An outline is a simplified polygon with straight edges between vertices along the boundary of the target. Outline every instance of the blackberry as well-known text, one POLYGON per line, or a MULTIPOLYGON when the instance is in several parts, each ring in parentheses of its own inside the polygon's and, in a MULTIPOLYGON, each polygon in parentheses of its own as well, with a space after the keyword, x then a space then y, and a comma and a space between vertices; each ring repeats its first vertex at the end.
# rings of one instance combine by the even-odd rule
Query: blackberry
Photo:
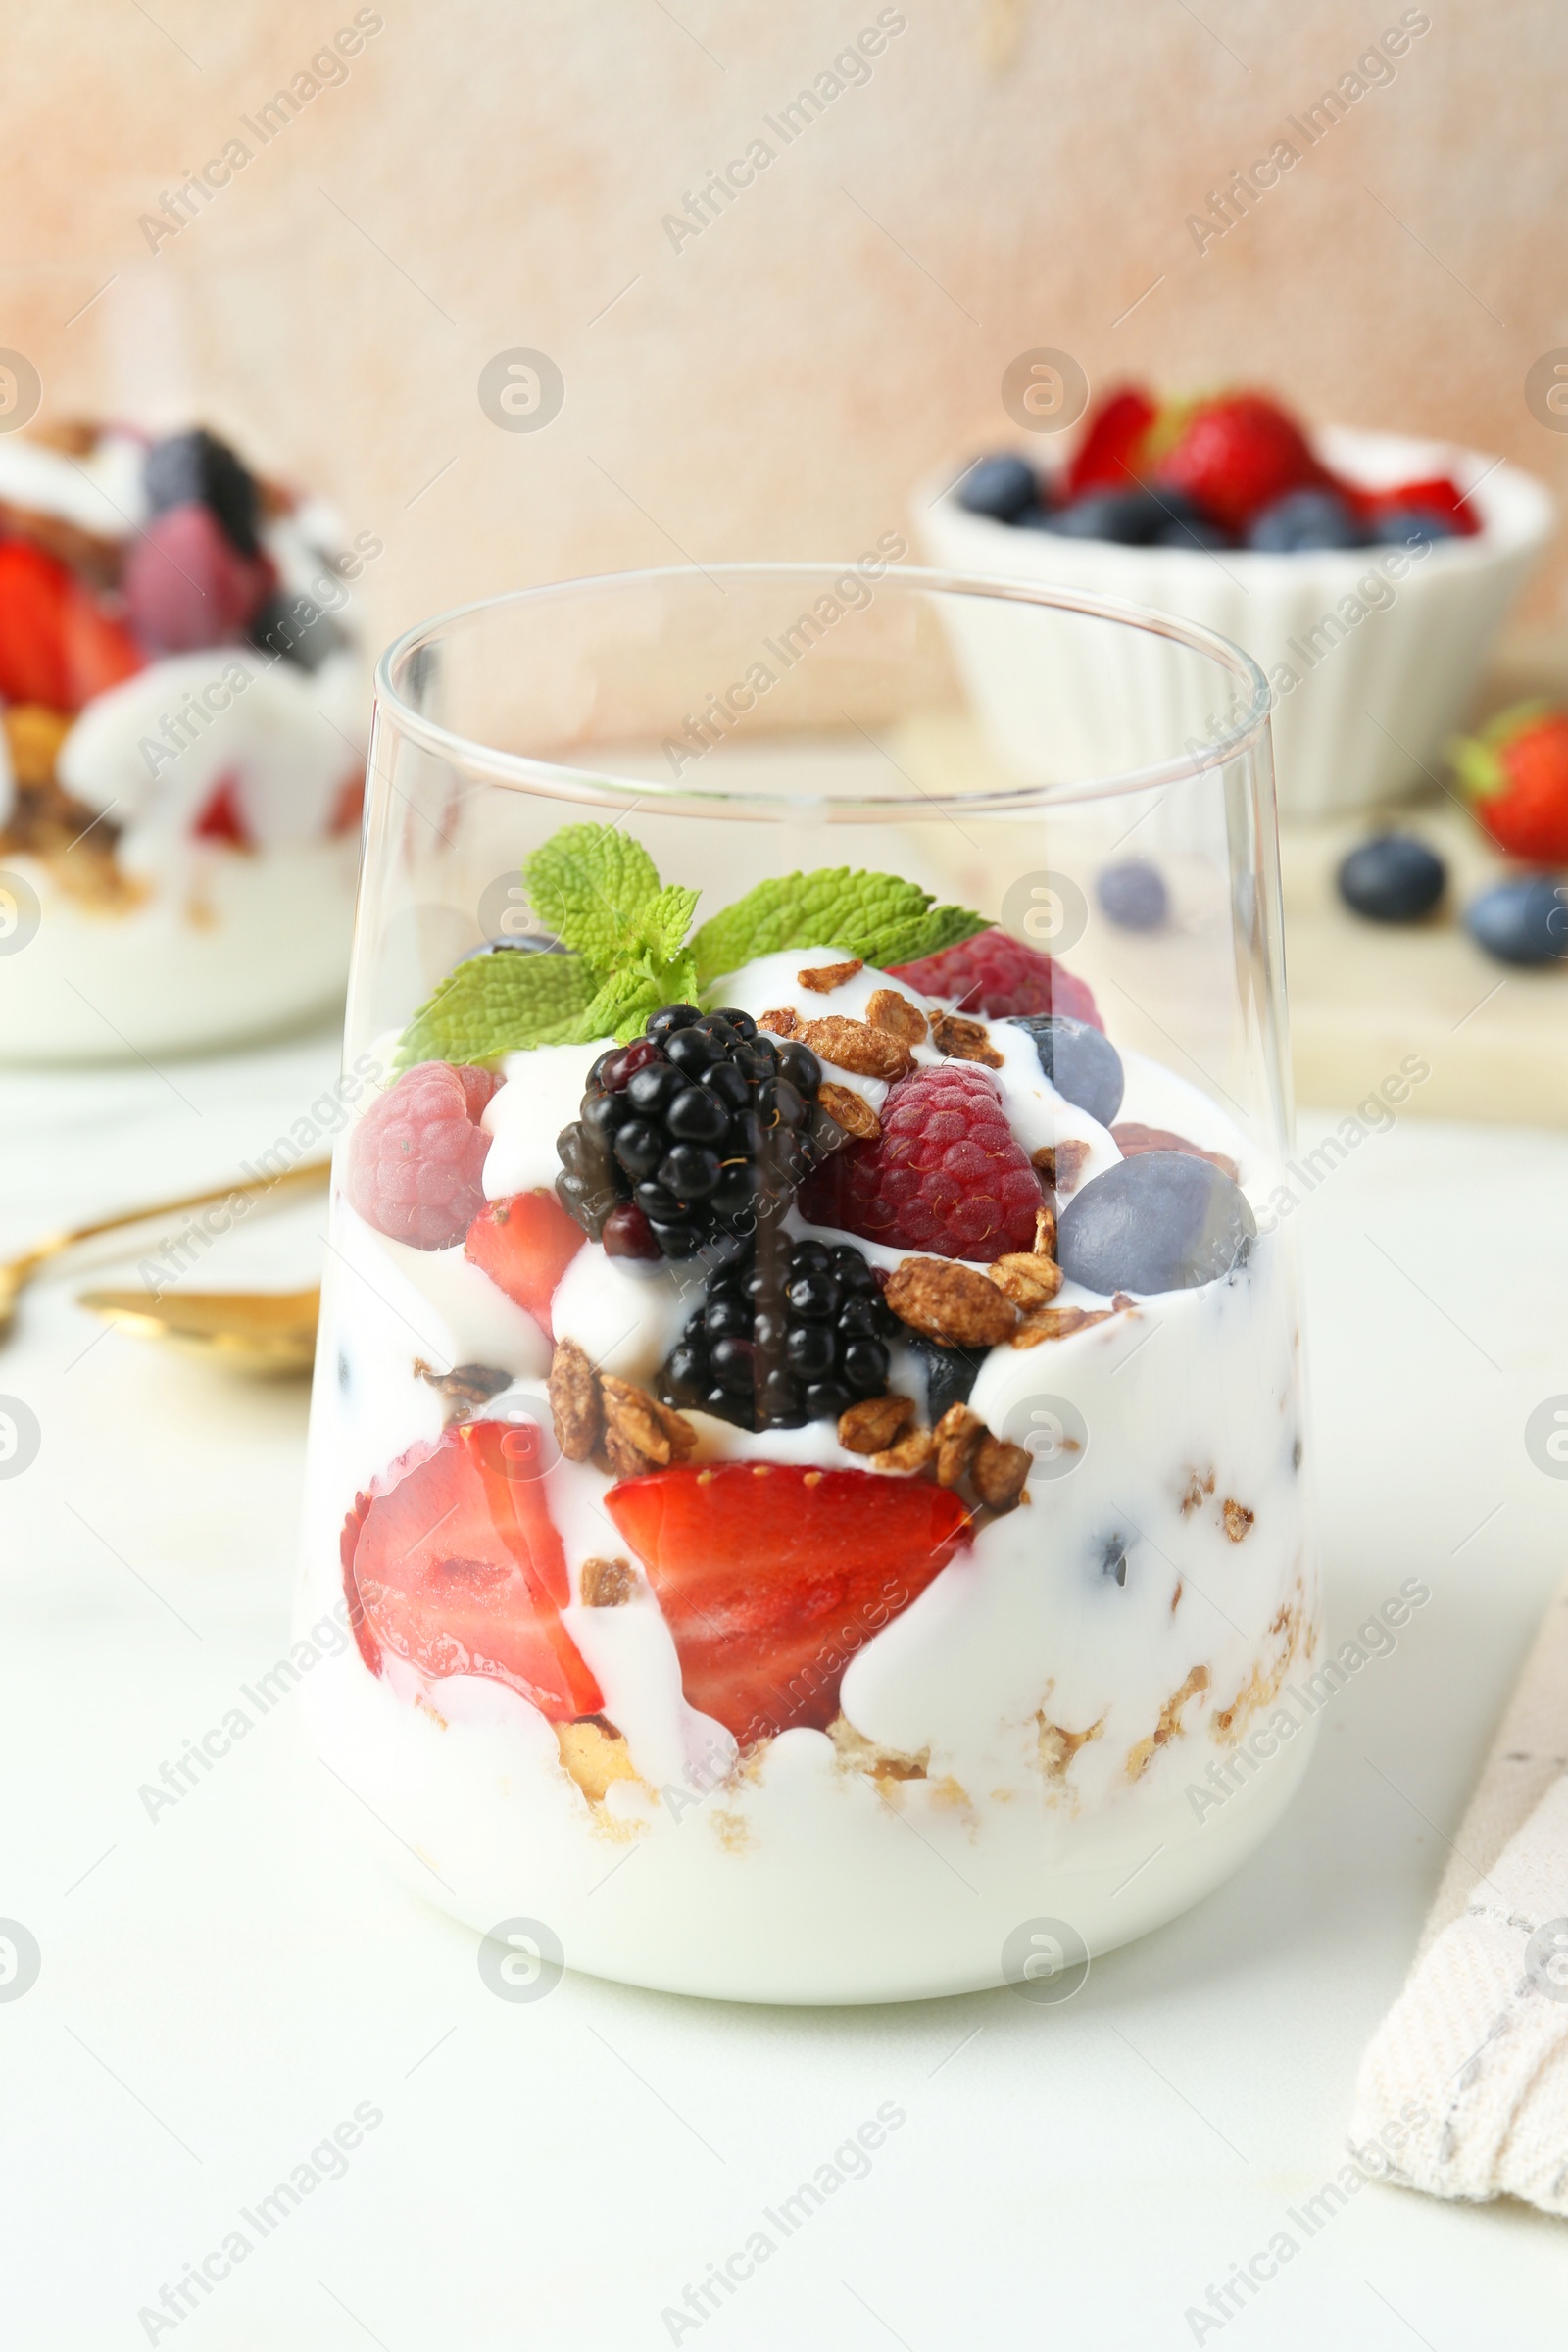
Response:
POLYGON ((148 505, 155 514, 172 507, 193 503, 205 505, 217 518, 234 549, 250 559, 260 554, 261 500, 256 481, 229 446, 200 427, 155 443, 148 451, 142 471, 148 505))
POLYGON ((791 1240, 771 1230, 711 1276, 703 1301, 662 1369, 659 1392, 666 1404, 703 1410, 747 1429, 789 1428, 839 1415, 859 1398, 886 1394, 890 1367, 888 1342, 901 1330, 864 1256, 852 1246, 791 1240))
POLYGON ((570 1216, 612 1253, 687 1258, 709 1244, 755 1234, 760 1220, 787 1206, 801 1181, 843 1141, 843 1132, 817 1102, 822 1067, 806 1046, 761 1035, 751 1015, 729 1007, 708 1014, 681 1003, 650 1015, 644 1037, 600 1056, 591 1069, 579 1118, 557 1141, 563 1167, 556 1192, 570 1216), (637 1213, 608 1222, 619 1205, 637 1213))

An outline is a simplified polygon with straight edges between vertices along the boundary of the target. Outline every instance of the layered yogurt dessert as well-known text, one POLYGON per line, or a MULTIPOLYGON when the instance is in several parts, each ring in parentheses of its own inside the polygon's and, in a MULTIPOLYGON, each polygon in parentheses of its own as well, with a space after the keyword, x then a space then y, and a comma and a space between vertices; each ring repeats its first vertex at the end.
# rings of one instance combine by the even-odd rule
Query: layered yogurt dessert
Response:
POLYGON ((347 963, 366 751, 366 674, 341 613, 352 582, 380 549, 369 533, 348 546, 327 508, 255 476, 228 445, 199 427, 156 441, 117 426, 65 426, 51 439, 0 439, 0 1056, 26 1059, 108 1055, 189 1046, 265 1029, 328 1004, 341 990, 347 963))
POLYGON ((843 868, 771 878, 690 933, 696 893, 662 882, 626 829, 568 825, 522 864, 544 951, 498 948, 461 962, 384 1054, 388 1076, 341 1146, 313 1440, 303 1627, 345 1614, 356 1642, 310 1678, 322 1757, 379 1818, 416 1885, 483 1929, 521 1919, 585 1969, 680 1989, 757 1998, 889 1998, 1001 1982, 1009 1938, 1030 1923, 1102 1949, 1181 1908, 1231 1869, 1286 1802, 1307 1743, 1284 1734, 1270 1773, 1232 1765, 1316 1640, 1316 1587, 1303 1545, 1297 1314, 1285 1230, 1257 1231, 1273 1169, 1207 1094, 1111 1038, 1088 987, 1054 959, 897 877, 843 868))

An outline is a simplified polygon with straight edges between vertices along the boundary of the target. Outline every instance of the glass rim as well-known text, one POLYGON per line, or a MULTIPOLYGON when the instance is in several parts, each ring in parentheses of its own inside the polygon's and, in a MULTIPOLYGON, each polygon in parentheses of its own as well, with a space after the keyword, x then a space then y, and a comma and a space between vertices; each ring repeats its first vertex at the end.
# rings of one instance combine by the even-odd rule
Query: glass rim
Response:
POLYGON ((1250 690, 1241 714, 1194 750, 1134 769, 1051 783, 873 796, 838 789, 741 791, 725 785, 706 788, 676 779, 632 778, 505 751, 446 726, 411 707, 396 683, 394 671, 442 633, 499 610, 671 583, 829 579, 857 568, 857 559, 670 564, 579 575, 498 593, 444 610, 406 630, 388 644, 375 663, 373 727, 386 716, 414 743, 461 769, 509 788, 524 788, 604 806, 657 803, 797 816, 809 805, 839 812, 863 812, 885 822, 911 816, 986 810, 1003 813, 1119 797, 1190 780, 1253 749, 1266 735, 1273 698, 1264 670, 1245 649, 1218 632, 1149 606, 1000 574, 891 564, 876 584, 1041 607, 1136 628, 1204 656, 1250 690))

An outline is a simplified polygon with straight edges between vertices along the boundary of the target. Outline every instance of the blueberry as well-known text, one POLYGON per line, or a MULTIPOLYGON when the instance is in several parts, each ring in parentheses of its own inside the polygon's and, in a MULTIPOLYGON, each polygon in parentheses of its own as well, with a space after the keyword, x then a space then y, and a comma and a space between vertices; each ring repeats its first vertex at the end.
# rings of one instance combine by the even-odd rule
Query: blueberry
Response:
POLYGON ((1228 1273, 1245 1259, 1257 1233, 1252 1212, 1238 1185, 1210 1162, 1189 1153, 1157 1151, 1121 1161, 1072 1195, 1059 1218, 1057 1256, 1065 1276, 1097 1294, 1109 1295, 1120 1289, 1143 1295, 1202 1286, 1228 1273))
POLYGON ((1568 888, 1544 874, 1515 877, 1493 886, 1469 904, 1463 920, 1477 944, 1494 957, 1514 965, 1534 965, 1568 956, 1568 888))
POLYGON ((1124 1073, 1118 1053, 1099 1029, 1065 1015, 1027 1015, 1014 1021, 1032 1037, 1042 1071, 1063 1098, 1081 1108, 1102 1125, 1109 1126, 1121 1104, 1124 1089, 1124 1073))
POLYGON ((342 641, 340 633, 328 615, 309 598, 278 590, 264 600, 247 626, 251 645, 290 661, 310 674, 318 670, 342 641))
POLYGON ((1413 507, 1389 511, 1379 517, 1374 527, 1374 536, 1377 544, 1427 548, 1439 541, 1459 536, 1458 528, 1451 518, 1435 510, 1413 507))
POLYGON ((200 427, 156 443, 146 454, 143 476, 148 504, 153 514, 191 503, 206 505, 239 554, 251 559, 259 554, 259 499, 255 481, 229 446, 200 427))
POLYGON ((1379 922, 1410 922, 1428 914, 1446 889, 1447 875, 1444 860, 1424 843, 1410 836, 1387 834, 1374 837, 1348 853, 1338 868, 1337 883, 1341 897, 1353 911, 1379 922))
POLYGON ((1194 552, 1212 552, 1232 549, 1237 545, 1234 537, 1219 524, 1205 518, 1192 520, 1168 519, 1160 528, 1153 541, 1154 545, 1167 548, 1179 548, 1194 552))
POLYGON ((1254 519, 1247 535, 1247 547, 1257 552, 1286 553, 1350 549, 1367 543, 1366 531, 1343 497, 1331 490, 1305 489, 1287 494, 1262 511, 1254 519))
POLYGON ((902 1335, 924 1364, 927 1381, 927 1411, 933 1427, 954 1403, 967 1403, 987 1351, 946 1347, 906 1330, 902 1335))
POLYGON ((957 503, 967 512, 1006 523, 1016 522, 1028 508, 1035 507, 1038 494, 1035 474, 1024 459, 1001 452, 975 461, 957 484, 957 503))
POLYGON ((1044 527, 1059 535, 1134 545, 1152 545, 1171 518, 1168 503, 1144 491, 1090 493, 1048 517, 1044 527))
POLYGON ((1103 868, 1097 879, 1096 894, 1102 910, 1116 927, 1133 931, 1152 931, 1161 928, 1168 919, 1169 904, 1167 887, 1159 869, 1145 859, 1133 858, 1103 868))

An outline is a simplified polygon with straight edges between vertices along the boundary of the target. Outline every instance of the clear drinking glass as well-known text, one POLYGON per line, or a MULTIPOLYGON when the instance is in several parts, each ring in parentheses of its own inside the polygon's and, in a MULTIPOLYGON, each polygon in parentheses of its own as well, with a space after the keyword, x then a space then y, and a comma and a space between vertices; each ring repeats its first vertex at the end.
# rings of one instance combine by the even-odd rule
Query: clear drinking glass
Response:
POLYGON ((1318 1642, 1318 1588, 1304 1534, 1298 1321, 1284 1167, 1290 1133, 1266 683, 1246 655, 1200 628, 1043 587, 890 566, 882 551, 854 564, 685 567, 571 582, 468 606, 409 633, 381 661, 345 1061, 353 1120, 339 1147, 313 1423, 301 1627, 320 1753, 383 1827, 386 1856, 423 1893, 512 1949, 523 1988, 560 1967, 722 1998, 892 2000, 1008 1983, 1045 2001, 1077 1989, 1090 1957, 1173 1917, 1234 1871, 1281 1813, 1306 1762, 1312 1724, 1292 1684, 1318 1642))

